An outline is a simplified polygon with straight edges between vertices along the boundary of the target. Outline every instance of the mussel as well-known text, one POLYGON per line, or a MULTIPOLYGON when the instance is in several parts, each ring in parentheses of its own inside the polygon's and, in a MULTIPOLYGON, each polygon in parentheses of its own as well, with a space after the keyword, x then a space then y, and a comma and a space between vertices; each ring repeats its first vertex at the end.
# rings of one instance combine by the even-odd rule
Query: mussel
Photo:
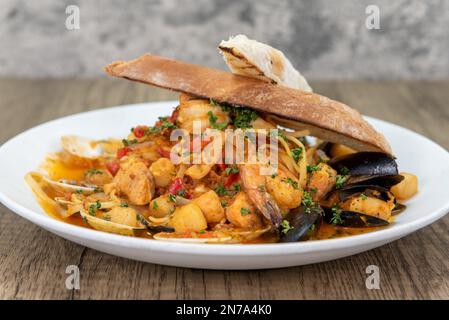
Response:
POLYGON ((285 219, 288 223, 289 229, 281 231, 281 236, 279 242, 294 242, 307 239, 309 230, 311 230, 315 224, 319 224, 323 213, 322 207, 318 206, 307 207, 303 205, 294 209, 293 209, 286 215, 285 219))
POLYGON ((329 161, 328 164, 340 173, 343 171, 347 171, 345 174, 352 176, 361 176, 365 175, 370 176, 397 175, 398 173, 397 163, 393 157, 381 152, 359 152, 350 154, 334 158, 329 161))
POLYGON ((388 225, 389 223, 388 221, 359 212, 350 211, 342 210, 335 210, 335 208, 323 208, 324 211, 323 220, 328 223, 346 227, 375 227, 388 225), (338 217, 334 216, 338 214, 338 217))

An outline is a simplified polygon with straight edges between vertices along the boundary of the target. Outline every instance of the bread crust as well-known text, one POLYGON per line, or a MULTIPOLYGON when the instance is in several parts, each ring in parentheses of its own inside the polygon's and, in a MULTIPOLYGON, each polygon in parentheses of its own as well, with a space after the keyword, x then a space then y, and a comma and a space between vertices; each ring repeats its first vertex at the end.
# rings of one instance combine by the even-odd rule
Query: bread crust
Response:
POLYGON ((175 91, 182 92, 204 98, 210 98, 218 102, 247 107, 266 113, 276 115, 285 125, 294 129, 309 129, 314 136, 329 141, 343 144, 360 151, 377 151, 392 154, 391 148, 383 135, 379 133, 367 122, 362 118, 359 112, 346 105, 315 93, 308 92, 268 83, 257 79, 235 75, 231 73, 158 56, 146 54, 136 59, 126 62, 120 61, 111 63, 103 69, 110 75, 140 82, 175 91))

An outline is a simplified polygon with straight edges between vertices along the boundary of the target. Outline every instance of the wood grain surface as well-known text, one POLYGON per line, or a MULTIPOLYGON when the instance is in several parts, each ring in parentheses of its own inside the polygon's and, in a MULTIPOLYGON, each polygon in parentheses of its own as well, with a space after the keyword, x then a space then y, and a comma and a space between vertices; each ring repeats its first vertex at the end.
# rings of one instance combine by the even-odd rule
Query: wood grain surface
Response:
MULTIPOLYGON (((293 268, 258 271, 209 271, 169 267, 138 262, 101 253, 70 242, 52 234, 19 217, 0 204, 0 299, 434 299, 449 299, 449 216, 400 240, 371 251, 335 261, 293 268), (67 290, 65 286, 67 265, 78 265, 80 269, 80 290, 67 290), (365 285, 367 266, 372 264, 380 267, 380 290, 368 290, 365 285)), ((126 81, 106 79, 84 80, 33 80, 1 79, 0 84, 0 143, 29 128, 55 118, 92 109, 122 104, 175 99, 177 94, 126 81)), ((449 145, 449 81, 434 82, 324 82, 312 83, 315 91, 358 108, 365 114, 396 123, 425 135, 448 149, 449 145)))

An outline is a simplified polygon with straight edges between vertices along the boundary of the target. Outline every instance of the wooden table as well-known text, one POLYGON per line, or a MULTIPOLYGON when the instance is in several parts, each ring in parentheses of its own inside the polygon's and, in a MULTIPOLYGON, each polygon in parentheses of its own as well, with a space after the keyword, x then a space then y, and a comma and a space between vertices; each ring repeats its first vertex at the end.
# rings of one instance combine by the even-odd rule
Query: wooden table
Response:
MULTIPOLYGON (((257 271, 209 271, 169 267, 133 261, 98 252, 62 239, 17 216, 4 207, 0 205, 0 298, 8 299, 265 299, 392 299, 449 298, 449 215, 430 226, 400 240, 371 251, 335 261, 306 266, 284 269, 257 271), (65 286, 66 275, 65 270, 68 265, 79 265, 81 277, 81 290, 67 290, 65 286), (368 290, 365 285, 366 267, 372 264, 380 266, 380 290, 368 290)), ((1 143, 28 128, 58 117, 93 109, 121 104, 172 99, 177 97, 173 93, 125 81, 107 79, 91 80, 28 80, 2 79, 0 83, 0 112, 1 116, 0 137, 1 143)), ((393 122, 421 133, 449 149, 449 81, 439 82, 322 82, 312 83, 315 91, 359 108, 365 114, 393 122)))

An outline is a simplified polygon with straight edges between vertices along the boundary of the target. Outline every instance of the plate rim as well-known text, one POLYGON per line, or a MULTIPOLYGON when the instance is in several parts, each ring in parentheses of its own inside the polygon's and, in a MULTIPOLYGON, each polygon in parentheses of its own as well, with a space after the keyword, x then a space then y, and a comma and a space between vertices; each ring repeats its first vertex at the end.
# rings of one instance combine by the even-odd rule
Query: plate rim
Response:
MULTIPOLYGON (((251 244, 201 244, 177 242, 156 241, 154 240, 123 236, 85 228, 67 223, 56 219, 46 214, 40 214, 12 200, 0 190, 0 201, 12 212, 45 229, 49 228, 52 233, 56 232, 85 240, 99 242, 106 244, 118 245, 125 248, 144 249, 173 253, 187 252, 191 255, 210 256, 218 255, 237 256, 248 256, 271 255, 277 256, 334 250, 378 244, 396 240, 428 225, 445 216, 449 211, 449 199, 443 206, 429 214, 412 221, 397 226, 363 234, 340 238, 289 243, 251 244)), ((149 102, 133 104, 127 104, 75 113, 47 121, 21 132, 8 140, 0 146, 0 158, 7 147, 21 137, 44 126, 50 125, 56 122, 64 121, 68 118, 129 108, 162 105, 168 105, 177 104, 176 100, 149 102)), ((372 117, 364 116, 367 120, 391 126, 397 129, 403 130, 415 137, 431 144, 445 154, 449 162, 449 152, 437 143, 422 135, 409 129, 390 122, 372 117)))

